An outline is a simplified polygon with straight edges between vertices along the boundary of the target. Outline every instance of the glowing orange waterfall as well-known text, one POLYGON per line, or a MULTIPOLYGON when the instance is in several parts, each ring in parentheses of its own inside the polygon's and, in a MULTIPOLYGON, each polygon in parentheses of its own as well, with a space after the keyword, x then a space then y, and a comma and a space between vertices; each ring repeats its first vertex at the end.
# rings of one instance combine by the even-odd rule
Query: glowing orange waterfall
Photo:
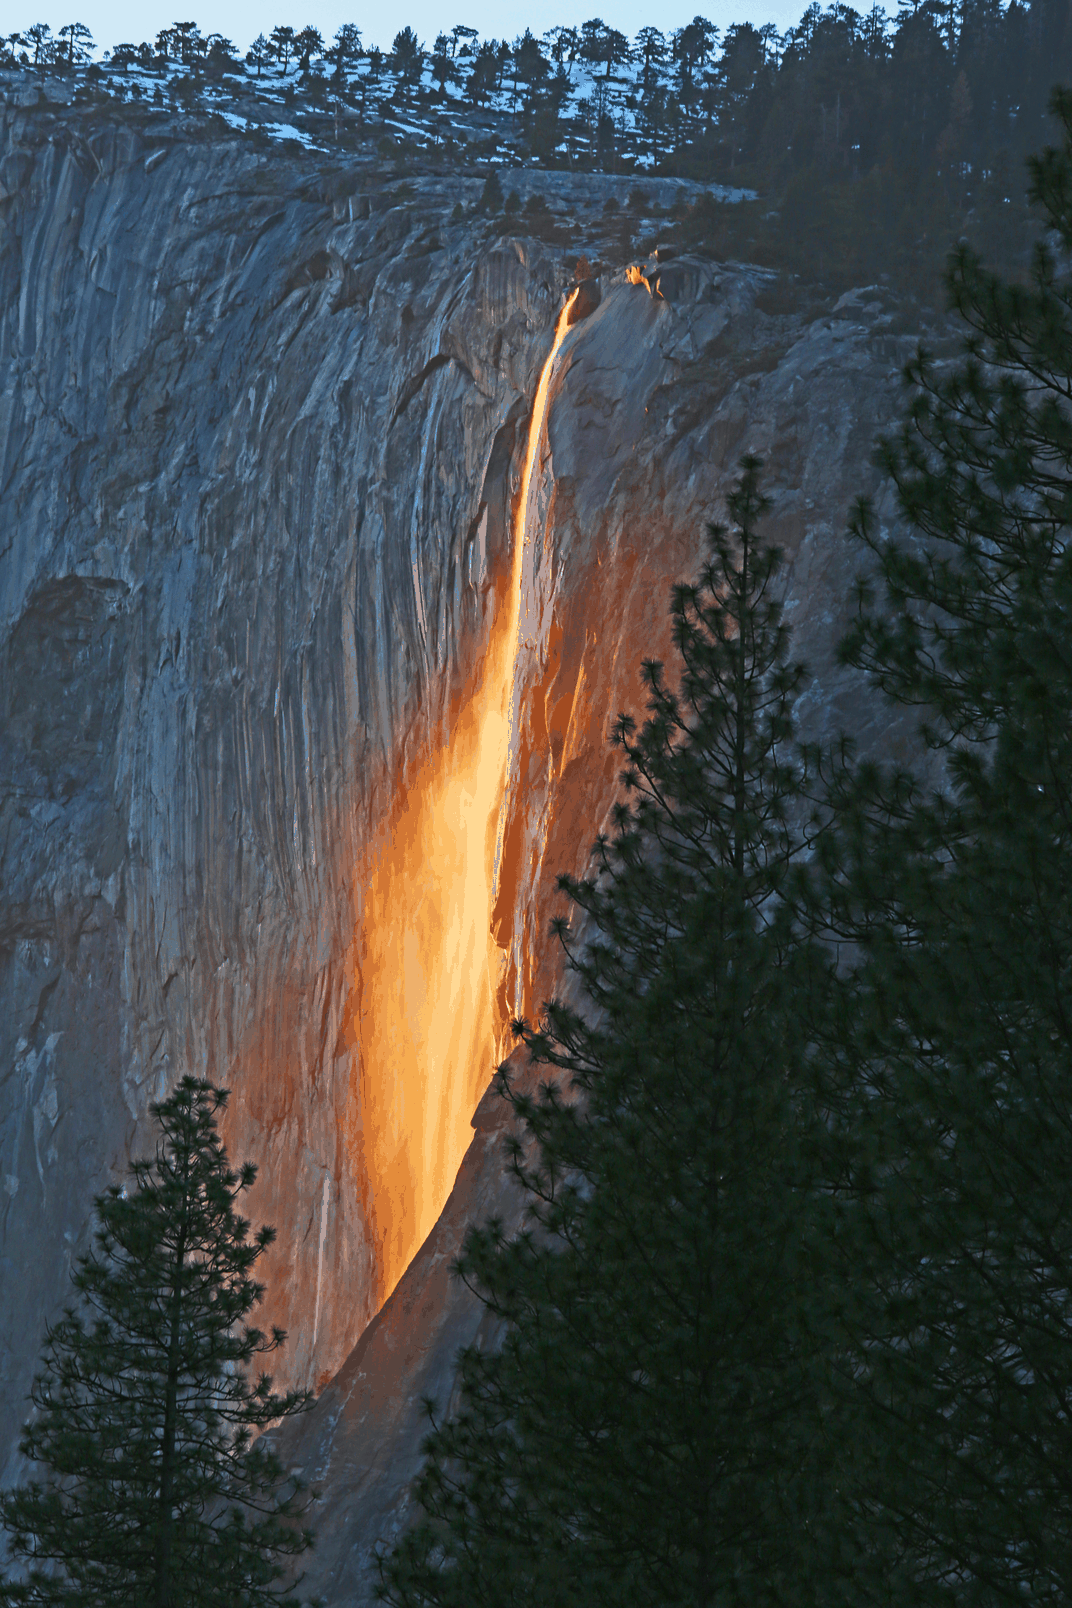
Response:
POLYGON ((363 885, 363 931, 360 961, 360 1087, 353 1142, 360 1145, 370 1188, 369 1208, 380 1258, 381 1298, 386 1298, 436 1221, 472 1136, 471 1116, 503 1048, 506 1023, 497 1020, 494 995, 506 958, 491 936, 491 916, 511 744, 511 718, 521 618, 522 562, 527 541, 534 472, 544 431, 553 363, 566 333, 571 297, 559 315, 550 352, 540 375, 530 423, 513 535, 513 554, 508 606, 497 619, 484 661, 483 682, 455 723, 449 744, 423 766, 416 783, 397 801, 363 885))

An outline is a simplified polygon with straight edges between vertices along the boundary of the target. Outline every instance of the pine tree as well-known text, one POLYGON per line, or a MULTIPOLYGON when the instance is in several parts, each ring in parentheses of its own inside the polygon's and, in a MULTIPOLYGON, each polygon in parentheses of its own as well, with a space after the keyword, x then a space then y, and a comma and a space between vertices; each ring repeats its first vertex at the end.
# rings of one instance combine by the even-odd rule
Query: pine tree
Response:
POLYGON ((536 1062, 554 1070, 535 1094, 499 1075, 521 1125, 511 1164, 529 1202, 524 1231, 510 1238, 496 1222, 469 1234, 459 1268, 499 1325, 498 1343, 462 1353, 458 1411, 433 1425, 417 1490, 424 1516, 383 1564, 382 1600, 401 1605, 575 1605, 859 1603, 880 1558, 867 1559, 840 1497, 848 1439, 829 1414, 823 1360, 837 1332, 833 1194, 820 1183, 830 1166, 804 1022, 821 1011, 831 981, 829 952, 801 936, 791 893, 809 819, 792 747, 791 703, 803 684, 774 591, 779 554, 757 538, 759 462, 749 457, 730 505, 737 532, 711 526, 712 555, 697 585, 677 587, 672 608, 681 685, 672 691, 658 663, 646 664, 650 716, 638 733, 628 716, 618 719, 626 792, 610 837, 597 842, 594 876, 559 883, 587 921, 588 945, 557 925, 586 1014, 552 1002, 540 1031, 516 1023, 536 1062))
POLYGON ((480 197, 479 204, 481 210, 494 214, 501 212, 504 205, 504 193, 497 173, 493 168, 487 175, 480 197))
POLYGON ((313 1537, 301 1527, 302 1489, 254 1433, 307 1404, 306 1393, 274 1394, 266 1374, 251 1383, 247 1367, 284 1343, 282 1330, 267 1335, 244 1321, 264 1291, 251 1272, 275 1233, 266 1226, 253 1235, 234 1207, 256 1178, 252 1164, 232 1171, 215 1124, 227 1092, 187 1076, 170 1098, 152 1108, 162 1131, 154 1160, 134 1163, 132 1188, 113 1187, 97 1199, 93 1249, 79 1261, 72 1279, 78 1299, 49 1331, 21 1449, 44 1473, 0 1498, 0 1515, 24 1577, 0 1587, 0 1603, 119 1608, 250 1608, 298 1600, 280 1595, 286 1562, 308 1548, 313 1537))
POLYGON ((1065 139, 1032 162, 1031 197, 1043 210, 1051 241, 1038 246, 1029 283, 1008 284, 988 273, 966 245, 953 255, 948 280, 953 305, 971 328, 960 361, 939 366, 922 354, 908 373, 915 395, 901 433, 882 449, 912 539, 885 539, 869 506, 860 506, 855 529, 872 556, 875 581, 862 587, 859 621, 843 650, 900 706, 915 706, 942 780, 933 787, 922 773, 856 765, 839 786, 840 862, 833 877, 835 921, 862 946, 842 1024, 845 1086, 858 1090, 849 1121, 869 1137, 869 1160, 855 1181, 870 1227, 853 1388, 867 1404, 873 1438, 885 1448, 881 1477, 859 1495, 895 1529, 913 1558, 916 1587, 961 1603, 1066 1602, 1072 1594, 1072 1330, 1072 483, 1072 95, 1061 90, 1052 99, 1065 139))

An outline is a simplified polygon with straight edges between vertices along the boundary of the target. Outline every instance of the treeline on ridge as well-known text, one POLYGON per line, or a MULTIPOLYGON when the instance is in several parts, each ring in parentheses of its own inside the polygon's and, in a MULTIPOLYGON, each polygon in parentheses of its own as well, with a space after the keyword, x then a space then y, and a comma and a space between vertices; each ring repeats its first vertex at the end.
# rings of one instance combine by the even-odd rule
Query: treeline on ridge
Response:
MULTIPOLYGON (((630 39, 598 18, 508 40, 483 39, 462 23, 441 31, 428 47, 409 26, 399 29, 390 52, 364 46, 358 26, 346 23, 329 42, 315 26, 276 25, 256 38, 243 58, 231 40, 186 21, 160 31, 152 42, 117 44, 100 65, 88 62, 92 41, 83 24, 66 24, 55 38, 42 22, 6 38, 6 64, 87 73, 100 94, 122 75, 155 75, 189 106, 214 85, 265 95, 282 92, 288 104, 335 116, 334 141, 403 161, 516 160, 555 168, 681 176, 751 189, 758 198, 739 207, 702 203, 683 224, 688 244, 765 262, 838 285, 887 279, 925 299, 937 300, 944 254, 955 239, 966 236, 1006 273, 1024 270, 1032 231, 1022 200, 1022 159, 1047 138, 1046 102, 1054 81, 1072 78, 1072 9, 1066 0, 914 0, 891 19, 877 4, 865 15, 837 0, 825 10, 814 2, 787 32, 743 22, 721 31, 702 16, 668 35, 652 24, 630 39)), ((144 85, 130 82, 125 93, 142 96, 144 85)))

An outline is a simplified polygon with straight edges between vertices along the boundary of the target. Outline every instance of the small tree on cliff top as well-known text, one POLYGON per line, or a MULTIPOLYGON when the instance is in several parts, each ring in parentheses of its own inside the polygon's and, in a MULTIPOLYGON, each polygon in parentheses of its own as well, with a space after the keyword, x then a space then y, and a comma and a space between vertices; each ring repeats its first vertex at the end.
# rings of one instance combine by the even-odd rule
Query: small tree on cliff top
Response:
POLYGON ((251 1384, 247 1365, 279 1347, 286 1336, 276 1328, 269 1336, 243 1322, 264 1291, 251 1271, 275 1235, 267 1226, 251 1236, 234 1203, 255 1181, 253 1165, 231 1170, 214 1121, 227 1092, 187 1077, 169 1099, 152 1108, 162 1131, 154 1160, 135 1163, 133 1190, 114 1187, 97 1199, 94 1245, 72 1276, 78 1300, 48 1334, 44 1360, 31 1392, 35 1413, 24 1432, 21 1451, 45 1470, 43 1476, 0 1498, 0 1513, 13 1555, 25 1565, 25 1578, 0 1586, 0 1603, 145 1608, 244 1608, 297 1601, 279 1594, 287 1560, 307 1550, 313 1537, 301 1528, 302 1488, 263 1444, 250 1445, 255 1431, 306 1406, 307 1393, 274 1394, 267 1375, 251 1384))
POLYGON ((829 956, 799 929, 791 895, 807 812, 792 749, 791 703, 802 685, 774 591, 779 554, 759 540, 758 462, 749 458, 731 505, 737 532, 712 527, 712 556, 697 585, 676 588, 673 612, 682 683, 675 696, 655 662, 647 665, 650 716, 640 732, 623 716, 617 727, 631 802, 618 808, 614 835, 597 843, 594 878, 560 883, 600 935, 583 952, 558 928, 590 1007, 590 1021, 553 1002, 543 1032, 517 1024, 536 1060, 566 1073, 533 1096, 502 1080, 524 1132, 512 1162, 530 1203, 527 1225, 512 1238, 496 1222, 469 1234, 458 1269, 501 1325, 501 1344, 463 1353, 458 1411, 433 1427, 417 1489, 424 1516, 383 1564, 382 1598, 403 1608, 569 1608, 857 1602, 884 1560, 864 1555, 841 1498, 847 1436, 827 1413, 823 1377, 831 1314, 842 1294, 831 1274, 836 1206, 820 1186, 827 1134, 815 1098, 805 1025, 832 983, 829 956))

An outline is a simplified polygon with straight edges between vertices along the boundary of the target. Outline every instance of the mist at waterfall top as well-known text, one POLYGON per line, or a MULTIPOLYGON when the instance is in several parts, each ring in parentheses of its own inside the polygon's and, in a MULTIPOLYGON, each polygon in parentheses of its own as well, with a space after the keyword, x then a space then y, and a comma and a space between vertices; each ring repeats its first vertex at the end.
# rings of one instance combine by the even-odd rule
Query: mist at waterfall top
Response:
MULTIPOLYGON (((328 39, 345 23, 357 24, 366 43, 389 49, 396 31, 407 23, 429 47, 437 34, 460 22, 476 29, 480 37, 514 37, 529 29, 539 35, 556 26, 578 27, 586 19, 558 0, 534 0, 519 8, 478 0, 447 14, 438 0, 421 0, 386 13, 348 4, 346 0, 326 0, 321 4, 269 10, 255 0, 214 0, 210 12, 197 15, 194 8, 176 7, 172 0, 152 0, 136 7, 126 0, 81 0, 75 7, 49 4, 28 8, 21 20, 9 15, 4 31, 42 20, 56 30, 76 17, 89 28, 101 52, 123 41, 145 39, 190 14, 204 33, 221 32, 245 51, 259 33, 269 34, 277 22, 292 25, 297 30, 312 24, 328 39)), ((612 0, 595 11, 609 26, 631 36, 650 24, 668 33, 689 23, 698 9, 695 0, 678 0, 653 6, 649 0, 612 0)), ((721 31, 733 23, 750 22, 759 27, 772 22, 780 31, 798 23, 802 0, 720 0, 705 7, 705 14, 721 31)))

